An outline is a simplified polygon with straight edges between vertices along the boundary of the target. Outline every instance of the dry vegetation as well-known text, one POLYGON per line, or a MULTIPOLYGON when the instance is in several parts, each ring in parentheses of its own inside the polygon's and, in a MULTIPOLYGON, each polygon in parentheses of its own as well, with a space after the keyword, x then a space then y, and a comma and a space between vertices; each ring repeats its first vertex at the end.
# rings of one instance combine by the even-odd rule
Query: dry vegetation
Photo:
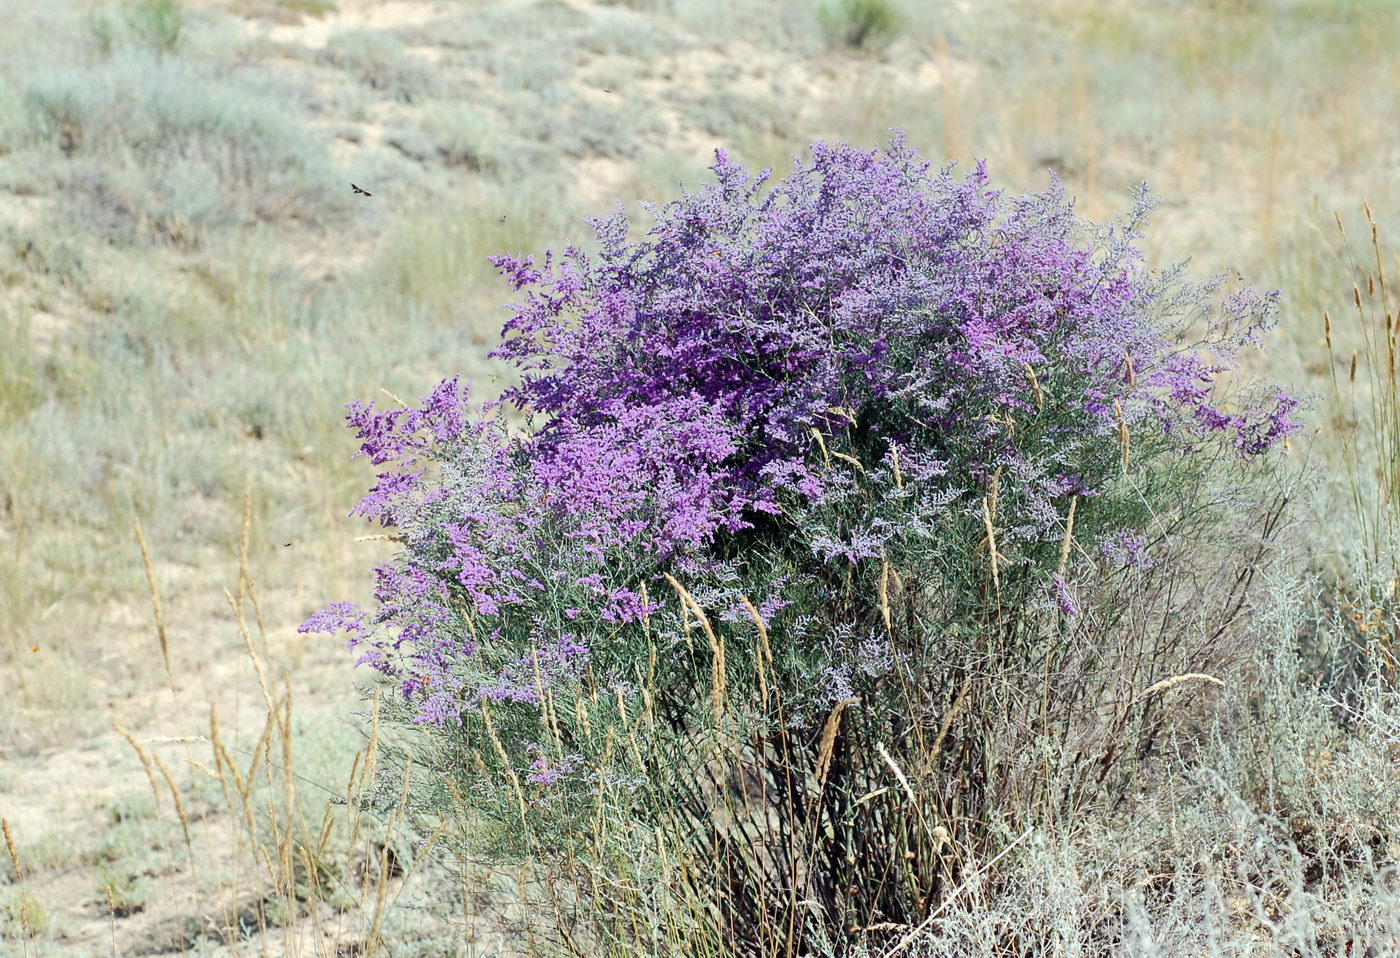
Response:
POLYGON ((1147 179, 1161 194, 1149 255, 1231 267, 1284 293, 1284 327, 1270 372, 1319 393, 1315 438, 1293 443, 1292 456, 1319 467, 1299 515, 1310 524, 1305 562, 1347 582, 1335 630, 1283 579, 1273 616, 1257 624, 1271 698, 1226 694, 1221 707, 1255 714, 1251 732, 1211 743, 1209 759, 1144 783, 1143 811, 1069 835, 1037 836, 994 902, 973 884, 932 930, 952 943, 1064 932, 1064 954, 1093 914, 1132 915, 1140 954, 1395 954, 1399 724, 1388 694, 1361 683, 1342 704, 1292 652, 1300 634, 1330 664, 1327 641, 1388 649, 1395 623, 1389 581, 1395 468, 1394 288, 1400 269, 1384 242, 1400 225, 1400 143, 1389 120, 1400 106, 1400 9, 1386 0, 1119 0, 1112 2, 909 3, 888 33, 843 33, 808 0, 482 0, 136 0, 123 4, 0 0, 0 798, 9 862, 0 864, 0 952, 7 954, 497 954, 523 951, 521 874, 489 874, 450 892, 428 841, 397 830, 402 787, 374 778, 375 716, 352 713, 355 681, 343 650, 293 631, 324 598, 363 592, 360 571, 383 549, 343 517, 368 475, 339 428, 341 402, 380 393, 417 396, 445 373, 490 380, 484 349, 503 316, 487 253, 536 250, 582 237, 580 216, 696 181, 716 144, 773 166, 817 137, 872 145, 898 124, 926 156, 987 160, 994 178, 1014 189, 1040 187, 1053 169, 1091 217, 1122 211, 1130 185, 1147 179), (1146 917, 1167 887, 1181 899, 1166 924, 1146 917), (1262 817, 1255 795, 1278 799, 1262 817))

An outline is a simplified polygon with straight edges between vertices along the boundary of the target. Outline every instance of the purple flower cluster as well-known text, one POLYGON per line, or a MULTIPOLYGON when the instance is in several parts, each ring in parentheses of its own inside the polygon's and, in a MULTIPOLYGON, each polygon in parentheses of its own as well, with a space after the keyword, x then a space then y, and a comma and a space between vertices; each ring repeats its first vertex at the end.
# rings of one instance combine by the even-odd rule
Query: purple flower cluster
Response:
POLYGON ((1142 533, 1131 530, 1120 530, 1103 538, 1099 545, 1099 551, 1113 566, 1143 571, 1152 569, 1157 565, 1157 561, 1150 553, 1147 539, 1142 533))
MULTIPOLYGON (((924 163, 899 135, 882 151, 819 143, 788 177, 773 184, 717 153, 713 183, 649 211, 656 224, 639 240, 622 212, 596 221, 597 251, 492 260, 519 295, 494 356, 515 364, 522 378, 499 402, 473 408, 456 380, 445 381, 417 408, 386 410, 352 403, 348 420, 368 458, 384 471, 356 513, 404 531, 403 557, 380 571, 375 614, 338 604, 308 620, 303 631, 344 630, 366 663, 398 679, 425 721, 447 722, 485 697, 528 703, 540 682, 570 672, 588 653, 592 635, 642 619, 659 608, 644 597, 647 580, 759 526, 782 528, 804 510, 860 496, 884 504, 881 514, 822 527, 804 540, 818 563, 856 563, 879 556, 913 527, 932 537, 943 515, 976 515, 994 502, 1001 550, 1059 539, 1067 500, 1099 495, 1117 481, 1133 455, 1218 445, 1246 458, 1264 453, 1294 429, 1296 400, 1282 393, 1227 409, 1219 380, 1272 319, 1274 297, 1189 284, 1179 271, 1149 272, 1134 245, 1149 204, 1144 190, 1127 224, 1103 229, 1079 221, 1058 183, 1043 193, 1009 199, 991 187, 981 165, 962 179, 924 163), (1206 339, 1194 349, 1181 345, 1185 325, 1204 319, 1206 339)), ((1140 550, 1124 540, 1106 554, 1131 564, 1140 550)), ((1075 603, 1058 577, 1053 586, 1068 615, 1075 603)))

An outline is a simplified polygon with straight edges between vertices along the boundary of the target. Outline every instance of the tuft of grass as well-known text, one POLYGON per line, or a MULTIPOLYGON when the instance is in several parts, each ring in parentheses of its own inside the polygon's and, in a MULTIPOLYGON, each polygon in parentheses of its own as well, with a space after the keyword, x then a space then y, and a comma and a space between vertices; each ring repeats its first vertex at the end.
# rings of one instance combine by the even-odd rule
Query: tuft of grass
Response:
POLYGON ((892 0, 829 0, 818 7, 818 18, 829 45, 862 53, 878 53, 889 47, 905 28, 905 17, 900 7, 892 0))
POLYGON ((184 9, 178 0, 138 0, 127 5, 124 14, 125 21, 135 36, 158 54, 168 54, 176 52, 181 44, 185 27, 184 9))
POLYGON ((1400 258, 1387 246, 1369 205, 1363 205, 1362 240, 1350 239, 1342 216, 1334 215, 1336 242, 1334 251, 1342 280, 1350 280, 1350 289, 1341 291, 1341 300, 1322 313, 1322 336, 1327 358, 1329 410, 1325 425, 1336 437, 1342 480, 1359 526, 1362 571, 1389 584, 1386 592, 1392 596, 1400 569, 1400 399, 1400 320, 1400 298, 1393 287, 1400 269, 1400 258))
POLYGON ((387 236, 377 267, 374 287, 402 306, 423 310, 434 319, 453 321, 470 315, 476 318, 469 333, 477 351, 506 316, 489 297, 481 295, 499 282, 487 256, 499 251, 525 251, 541 247, 546 236, 566 232, 576 236, 580 233, 567 205, 551 204, 547 198, 555 193, 547 182, 539 182, 538 190, 518 192, 487 183, 466 191, 453 203, 413 215, 387 236))
POLYGON ((5 918, 2 941, 6 938, 28 941, 49 931, 51 923, 51 914, 33 894, 20 893, 8 896, 3 906, 3 911, 5 918))
POLYGON ((109 908, 113 917, 122 918, 143 911, 155 892, 152 883, 148 877, 138 874, 132 874, 122 869, 115 869, 107 864, 100 864, 96 870, 96 899, 109 908))
POLYGON ((131 0, 118 8, 91 10, 85 19, 89 39, 101 55, 108 56, 124 46, 138 48, 162 58, 180 52, 188 35, 184 8, 179 0, 131 0))

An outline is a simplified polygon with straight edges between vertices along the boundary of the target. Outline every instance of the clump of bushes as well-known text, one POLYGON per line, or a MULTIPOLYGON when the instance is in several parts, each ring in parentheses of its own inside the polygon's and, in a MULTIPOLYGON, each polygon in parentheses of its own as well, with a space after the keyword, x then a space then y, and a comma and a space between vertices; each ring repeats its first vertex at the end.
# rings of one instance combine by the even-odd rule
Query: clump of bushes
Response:
POLYGON ((15 147, 32 149, 85 221, 96 221, 112 237, 128 242, 151 236, 174 241, 196 241, 209 230, 237 223, 294 219, 320 223, 339 216, 347 202, 335 188, 325 139, 307 132, 288 115, 278 99, 288 91, 240 83, 176 57, 157 58, 128 48, 101 65, 65 68, 38 73, 24 84, 21 101, 28 121, 15 147))
POLYGON ((1279 499, 1255 463, 1295 428, 1296 400, 1275 388, 1226 388, 1238 354, 1272 324, 1274 297, 1145 268, 1134 245, 1152 203, 1144 189, 1125 223, 1102 227, 1080 221, 1058 184, 1035 196, 1004 196, 980 166, 963 178, 925 163, 898 135, 883 151, 820 143, 780 182, 716 155, 714 183, 648 210, 656 223, 638 240, 623 212, 594 221, 597 250, 493 260, 519 297, 493 356, 516 366, 520 381, 497 401, 475 402, 454 378, 414 408, 351 403, 348 421, 380 478, 354 512, 399 532, 403 551, 376 569, 375 610, 337 602, 303 624, 303 631, 337 631, 393 691, 391 719, 416 736, 411 761, 432 771, 414 797, 431 821, 457 817, 469 852, 525 856, 568 885, 548 884, 555 930, 573 943, 623 937, 631 948, 767 952, 776 941, 832 948, 852 934, 877 943, 917 924, 1020 832, 1120 798, 1162 737, 1192 718, 1164 708, 1161 683, 1222 668, 1237 654, 1228 632, 1278 527, 1279 499))
POLYGON ((321 62, 346 71, 366 86, 404 103, 419 103, 433 91, 434 83, 428 64, 410 51, 394 36, 370 30, 343 31, 332 36, 319 56, 321 62))

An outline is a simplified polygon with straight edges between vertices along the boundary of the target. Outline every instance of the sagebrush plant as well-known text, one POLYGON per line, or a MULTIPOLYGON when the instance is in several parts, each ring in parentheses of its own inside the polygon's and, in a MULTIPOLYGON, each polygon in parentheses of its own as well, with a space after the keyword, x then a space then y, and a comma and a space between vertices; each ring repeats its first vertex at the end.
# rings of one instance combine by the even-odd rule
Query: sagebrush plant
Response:
POLYGON ((479 852, 525 855, 568 876, 564 893, 548 884, 561 940, 577 949, 619 939, 651 949, 791 953, 909 928, 1018 828, 1055 819, 1120 790, 1169 723, 1152 692, 1160 682, 1228 659, 1224 634, 1278 525, 1279 507, 1249 467, 1295 429, 1296 399, 1273 387, 1240 388, 1234 358, 1270 327, 1275 297, 1144 266, 1134 245, 1152 203, 1144 187, 1121 225, 1083 223, 1057 182, 1040 195, 1005 197, 983 170, 933 169, 898 135, 880 151, 820 143, 776 184, 717 153, 714 183, 648 210, 656 224, 637 241, 623 212, 594 221, 597 250, 493 260, 520 296, 493 355, 516 366, 520 380, 497 401, 474 403, 456 379, 445 381, 418 407, 352 403, 348 420, 381 476, 354 512, 399 532, 403 552, 375 570, 377 609, 334 603, 301 628, 337 632, 394 688, 401 724, 420 730, 410 760, 433 769, 419 811, 481 817, 479 852))

